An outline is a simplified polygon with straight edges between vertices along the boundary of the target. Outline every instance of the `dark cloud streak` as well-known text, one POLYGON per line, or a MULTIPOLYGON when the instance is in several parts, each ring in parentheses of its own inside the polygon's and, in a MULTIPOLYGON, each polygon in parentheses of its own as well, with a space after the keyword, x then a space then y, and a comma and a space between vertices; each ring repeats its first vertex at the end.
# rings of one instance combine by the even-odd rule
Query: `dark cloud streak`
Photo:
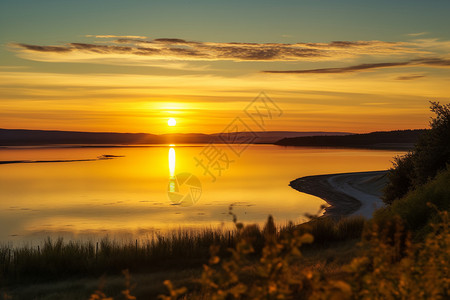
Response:
POLYGON ((18 46, 24 48, 28 50, 40 52, 55 52, 57 53, 70 52, 73 50, 72 49, 62 46, 47 46, 31 45, 19 43, 20 44, 14 44, 12 45, 18 46))
POLYGON ((261 71, 264 73, 270 73, 293 74, 331 74, 348 73, 355 72, 364 71, 372 69, 387 68, 407 66, 411 66, 415 65, 420 66, 445 67, 450 67, 450 60, 439 58, 420 58, 402 62, 394 62, 378 63, 362 64, 345 67, 331 68, 308 69, 306 70, 271 70, 261 71))
POLYGON ((421 59, 415 59, 411 61, 420 64, 435 66, 446 67, 450 66, 450 59, 434 58, 425 58, 421 59))
POLYGON ((426 77, 423 75, 406 75, 404 76, 400 76, 395 79, 398 80, 412 80, 426 77))
POLYGON ((262 71, 265 73, 294 73, 298 74, 311 73, 345 73, 354 72, 358 71, 371 69, 391 67, 408 65, 410 62, 401 62, 397 63, 383 63, 367 64, 363 64, 352 66, 340 68, 323 68, 319 69, 299 70, 277 71, 262 71))

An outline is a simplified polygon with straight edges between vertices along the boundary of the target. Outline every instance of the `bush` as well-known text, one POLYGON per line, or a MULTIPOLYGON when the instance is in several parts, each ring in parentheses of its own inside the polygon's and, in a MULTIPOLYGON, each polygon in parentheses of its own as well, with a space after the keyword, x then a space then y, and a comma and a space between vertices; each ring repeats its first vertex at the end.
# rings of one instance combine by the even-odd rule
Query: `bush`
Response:
POLYGON ((449 277, 450 271, 450 225, 448 211, 438 213, 440 221, 432 225, 432 231, 423 242, 413 244, 408 240, 404 243, 404 239, 400 237, 402 232, 401 228, 393 237, 389 234, 380 234, 377 228, 373 229, 366 243, 366 249, 363 255, 355 259, 346 269, 351 275, 350 280, 353 292, 352 299, 449 299, 450 293, 450 281, 449 277))
POLYGON ((297 228, 302 233, 309 233, 314 236, 314 241, 313 246, 328 246, 334 242, 341 242, 360 238, 366 222, 365 218, 360 216, 349 216, 336 221, 331 218, 324 217, 314 218, 310 221, 306 223, 298 225, 297 228))
POLYGON ((441 105, 437 102, 431 102, 431 110, 436 115, 430 122, 430 129, 420 136, 418 141, 412 151, 402 157, 395 157, 394 165, 388 173, 389 182, 384 191, 383 201, 387 204, 391 204, 393 201, 402 197, 419 186, 426 183, 429 180, 435 177, 438 172, 446 168, 450 161, 450 104, 441 105))
MULTIPOLYGON (((378 229, 376 223, 367 233, 367 238, 362 244, 362 253, 348 265, 343 267, 338 280, 321 271, 302 268, 301 253, 299 248, 303 244, 312 242, 313 237, 308 234, 303 234, 296 230, 279 235, 274 231, 265 231, 265 241, 262 253, 255 259, 248 256, 254 252, 251 242, 242 235, 235 248, 230 249, 232 256, 228 259, 224 259, 217 255, 217 249, 212 246, 212 255, 208 265, 204 266, 203 274, 201 278, 202 291, 189 291, 185 288, 175 289, 169 280, 165 282, 170 292, 167 296, 161 294, 160 298, 165 300, 188 299, 328 299, 447 299, 450 295, 450 251, 450 225, 448 212, 439 212, 439 222, 432 224, 432 231, 423 242, 413 243, 405 236, 401 223, 396 222, 394 234, 378 229)), ((270 218, 265 228, 270 228, 274 221, 270 218)), ((241 224, 239 231, 246 230, 241 224)))
POLYGON ((374 215, 374 222, 382 226, 395 218, 396 216, 401 218, 409 230, 416 232, 419 236, 432 229, 428 225, 437 215, 437 211, 450 211, 450 169, 441 172, 431 181, 410 192, 404 197, 395 201, 389 206, 376 211, 374 215))
POLYGON ((411 152, 403 156, 398 156, 394 157, 394 167, 387 173, 388 179, 388 183, 384 190, 384 199, 383 199, 386 204, 392 204, 393 201, 402 197, 408 192, 412 185, 413 180, 412 175, 414 172, 414 168, 413 155, 411 152))

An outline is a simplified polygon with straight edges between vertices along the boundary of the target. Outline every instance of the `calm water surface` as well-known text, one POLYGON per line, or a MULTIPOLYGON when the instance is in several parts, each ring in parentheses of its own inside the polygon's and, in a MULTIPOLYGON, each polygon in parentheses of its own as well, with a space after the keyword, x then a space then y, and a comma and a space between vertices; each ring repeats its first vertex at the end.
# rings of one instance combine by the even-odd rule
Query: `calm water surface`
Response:
MULTIPOLYGON (((252 145, 238 157, 234 155, 224 146, 218 146, 220 150, 225 151, 233 161, 227 166, 222 159, 222 174, 213 182, 212 177, 196 164, 194 157, 201 158, 204 146, 176 146, 97 148, 52 148, 0 149, 0 160, 47 160, 92 159, 102 155, 113 155, 124 156, 112 159, 78 162, 0 164, 0 243, 21 243, 40 240, 48 236, 62 236, 69 238, 97 237, 105 235, 128 237, 144 237, 152 233, 183 227, 196 228, 206 227, 231 226, 231 219, 227 208, 234 203, 234 211, 241 221, 262 224, 270 213, 282 224, 288 221, 301 222, 305 220, 304 213, 316 213, 324 202, 318 198, 295 191, 288 186, 291 180, 308 175, 377 170, 390 168, 392 157, 401 152, 392 151, 341 149, 288 148, 271 145, 252 145), (188 206, 176 205, 168 195, 174 176, 184 172, 192 174, 198 178, 201 184, 201 196, 195 205, 188 206)), ((182 195, 189 192, 185 184, 177 191, 182 195)))

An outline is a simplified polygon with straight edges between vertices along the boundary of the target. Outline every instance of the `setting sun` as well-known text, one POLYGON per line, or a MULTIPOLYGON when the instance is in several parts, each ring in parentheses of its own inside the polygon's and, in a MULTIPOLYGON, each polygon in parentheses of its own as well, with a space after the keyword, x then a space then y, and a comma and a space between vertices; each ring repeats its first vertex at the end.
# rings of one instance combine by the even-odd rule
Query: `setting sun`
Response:
POLYGON ((168 121, 168 125, 171 126, 175 126, 176 124, 176 120, 174 118, 170 118, 168 121))

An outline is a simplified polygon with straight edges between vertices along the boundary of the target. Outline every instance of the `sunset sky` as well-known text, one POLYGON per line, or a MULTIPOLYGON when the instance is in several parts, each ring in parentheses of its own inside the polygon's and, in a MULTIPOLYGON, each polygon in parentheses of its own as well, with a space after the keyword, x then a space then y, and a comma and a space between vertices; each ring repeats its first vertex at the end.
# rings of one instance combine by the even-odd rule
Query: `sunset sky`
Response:
POLYGON ((171 132, 221 132, 262 91, 266 92, 284 112, 282 117, 271 121, 265 130, 366 132, 380 130, 426 128, 431 115, 428 108, 430 100, 448 103, 450 99, 450 1, 342 1, 309 0, 299 1, 81 1, 4 1, 0 1, 0 128, 166 133, 171 132), (178 124, 169 128, 166 121, 173 116, 178 124))

